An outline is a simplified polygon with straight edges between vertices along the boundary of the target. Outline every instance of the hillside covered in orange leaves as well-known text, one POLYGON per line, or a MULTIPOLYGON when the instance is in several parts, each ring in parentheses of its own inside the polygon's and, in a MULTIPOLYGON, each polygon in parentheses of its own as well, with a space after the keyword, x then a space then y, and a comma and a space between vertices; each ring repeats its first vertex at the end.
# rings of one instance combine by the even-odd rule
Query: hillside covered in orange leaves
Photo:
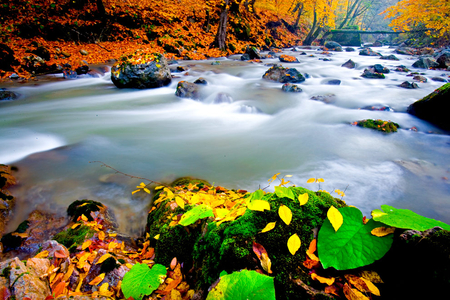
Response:
POLYGON ((186 0, 172 1, 163 0, 135 2, 131 1, 101 0, 56 1, 52 0, 5 0, 0 8, 1 20, 1 42, 13 51, 16 60, 9 69, 2 68, 1 77, 8 77, 14 72, 27 79, 35 73, 52 72, 55 68, 68 67, 75 68, 86 64, 105 63, 137 50, 165 53, 168 59, 205 59, 209 57, 217 57, 242 52, 248 44, 260 47, 286 47, 301 43, 301 38, 306 34, 301 30, 288 30, 289 24, 295 23, 291 15, 280 15, 274 10, 255 7, 246 1, 231 1, 229 5, 226 48, 220 49, 213 45, 219 23, 219 17, 224 4, 219 0, 190 1, 186 0), (39 69, 39 64, 45 63, 33 59, 33 54, 43 58, 46 65, 39 69))

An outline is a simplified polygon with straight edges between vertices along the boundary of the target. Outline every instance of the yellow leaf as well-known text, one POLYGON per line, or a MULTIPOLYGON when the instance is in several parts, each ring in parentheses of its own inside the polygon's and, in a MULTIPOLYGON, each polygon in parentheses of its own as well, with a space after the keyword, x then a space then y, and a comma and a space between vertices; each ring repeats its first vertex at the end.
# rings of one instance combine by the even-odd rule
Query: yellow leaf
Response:
POLYGON ((173 192, 169 189, 168 188, 164 188, 164 190, 166 193, 168 199, 172 199, 174 196, 173 192))
POLYGON ((269 258, 267 253, 263 252, 261 255, 260 259, 261 265, 266 272, 270 274, 272 273, 271 266, 271 262, 270 258, 269 258))
POLYGON ((154 239, 158 240, 160 238, 160 234, 156 234, 158 235, 154 236, 154 239))
POLYGON ((219 220, 226 216, 229 212, 229 210, 224 208, 217 208, 215 209, 215 213, 216 219, 214 220, 219 220))
POLYGON ((165 188, 165 186, 159 186, 155 187, 155 190, 159 190, 165 188))
POLYGON ((129 263, 127 263, 124 265, 130 269, 134 266, 129 263))
POLYGON ((315 178, 311 178, 307 180, 307 183, 313 183, 317 180, 315 178))
POLYGON ((271 177, 268 181, 270 182, 274 181, 277 177, 277 176, 281 174, 279 173, 277 173, 271 177))
POLYGON ((319 178, 315 181, 319 183, 321 182, 324 182, 324 179, 323 178, 319 178))
POLYGON ((379 216, 387 215, 387 213, 381 212, 383 211, 376 209, 378 210, 374 210, 371 212, 372 218, 381 217, 379 216))
POLYGON ((345 297, 349 300, 369 300, 369 298, 365 296, 359 291, 357 290, 352 288, 346 283, 343 288, 343 290, 345 297))
POLYGON ((364 278, 361 278, 366 284, 368 291, 377 296, 380 296, 380 292, 378 288, 370 281, 364 278))
POLYGON ((76 224, 72 225, 71 229, 74 229, 81 225, 81 223, 74 223, 76 224))
POLYGON ((108 245, 108 250, 109 252, 114 250, 114 249, 119 247, 119 244, 115 242, 110 242, 108 245))
POLYGON ((299 194, 298 199, 300 203, 300 205, 305 205, 308 201, 309 196, 307 195, 309 194, 305 193, 300 195, 299 194))
POLYGON ((75 266, 74 264, 70 264, 68 269, 62 280, 63 281, 67 282, 70 278, 74 270, 75 266))
POLYGON ((293 176, 294 175, 286 175, 283 177, 289 178, 293 176))
POLYGON ((41 252, 36 255, 35 254, 35 258, 44 258, 48 257, 49 253, 49 251, 45 250, 41 252))
POLYGON ((108 297, 110 297, 115 293, 108 290, 109 286, 110 285, 106 282, 104 283, 100 286, 99 291, 100 295, 108 297))
POLYGON ((301 241, 297 234, 293 234, 288 240, 288 244, 287 242, 288 248, 289 250, 292 255, 295 255, 296 251, 297 252, 301 245, 301 241))
POLYGON ((82 250, 84 250, 89 247, 92 243, 92 241, 90 240, 86 240, 82 245, 82 250))
POLYGON ((276 223, 277 222, 270 222, 272 223, 268 223, 265 227, 260 233, 262 233, 267 232, 271 230, 275 227, 276 223))
POLYGON ((380 277, 377 272, 373 271, 371 271, 365 270, 360 273, 360 276, 374 283, 384 283, 382 279, 380 277))
POLYGON ((376 227, 378 228, 374 228, 371 232, 371 234, 378 237, 382 237, 395 232, 395 228, 391 227, 388 228, 384 227, 376 227))
POLYGON ((83 221, 88 221, 88 218, 83 214, 82 213, 81 218, 83 221))
POLYGON ((103 255, 96 263, 97 264, 99 264, 103 262, 110 257, 111 257, 111 254, 107 253, 103 255))
POLYGON ((292 219, 292 213, 290 209, 286 206, 285 205, 281 205, 279 208, 278 213, 281 219, 288 225, 289 225, 292 219))
POLYGON ((90 282, 88 283, 91 285, 97 285, 102 282, 105 276, 105 273, 103 273, 101 274, 96 277, 90 282))
POLYGON ((335 279, 334 277, 330 278, 327 278, 319 276, 315 273, 313 273, 312 272, 311 277, 313 280, 317 280, 322 283, 327 285, 330 286, 334 283, 335 279))
POLYGON ((101 231, 100 232, 99 230, 98 235, 99 240, 103 241, 105 238, 105 232, 101 231))
POLYGON ((270 206, 269 202, 262 200, 254 200, 250 202, 247 207, 251 210, 262 211, 266 210, 270 210, 270 206))
POLYGON ((341 213, 333 206, 331 206, 328 211, 327 214, 327 216, 332 225, 336 232, 337 232, 343 223, 343 217, 341 213))
POLYGON ((183 199, 181 197, 177 196, 176 195, 175 200, 179 207, 180 206, 183 210, 185 206, 185 203, 183 199))

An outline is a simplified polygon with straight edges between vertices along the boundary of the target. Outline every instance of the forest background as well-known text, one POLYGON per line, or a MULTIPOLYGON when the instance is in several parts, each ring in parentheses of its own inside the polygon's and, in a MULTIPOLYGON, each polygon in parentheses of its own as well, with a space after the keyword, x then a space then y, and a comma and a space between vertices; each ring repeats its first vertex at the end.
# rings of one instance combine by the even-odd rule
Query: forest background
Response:
POLYGON ((69 69, 91 64, 104 64, 136 51, 164 53, 168 59, 204 59, 244 52, 247 44, 263 49, 319 44, 328 38, 330 29, 390 30, 414 32, 401 38, 416 46, 444 46, 449 44, 449 22, 450 1, 428 0, 226 0, 146 0, 140 1, 116 0, 3 0, 0 6, 0 50, 4 59, 0 62, 0 77, 8 78, 15 73, 25 79, 41 73, 51 73, 64 68, 69 69))

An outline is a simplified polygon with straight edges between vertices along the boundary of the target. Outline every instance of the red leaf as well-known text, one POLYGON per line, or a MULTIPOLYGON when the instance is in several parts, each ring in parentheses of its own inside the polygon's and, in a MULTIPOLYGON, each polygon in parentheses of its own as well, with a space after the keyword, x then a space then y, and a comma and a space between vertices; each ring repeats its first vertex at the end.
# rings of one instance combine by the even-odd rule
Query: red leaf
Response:
POLYGON ((5 287, 0 288, 0 300, 5 300, 9 299, 11 295, 9 290, 8 288, 4 286, 5 287))
POLYGON ((262 252, 263 253, 267 254, 267 252, 263 246, 262 245, 255 242, 253 242, 253 250, 256 255, 257 255, 258 259, 261 259, 262 252))

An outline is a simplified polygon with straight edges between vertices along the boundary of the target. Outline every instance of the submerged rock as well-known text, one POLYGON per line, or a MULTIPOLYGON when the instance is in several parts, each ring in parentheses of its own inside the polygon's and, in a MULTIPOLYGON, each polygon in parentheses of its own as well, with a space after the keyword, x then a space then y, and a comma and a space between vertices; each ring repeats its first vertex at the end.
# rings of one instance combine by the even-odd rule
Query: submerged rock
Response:
POLYGON ((419 81, 420 82, 425 83, 427 82, 427 78, 423 76, 419 75, 414 75, 413 78, 413 80, 419 81))
POLYGON ((280 65, 275 65, 268 69, 262 77, 262 78, 273 81, 283 83, 300 83, 306 80, 305 78, 297 69, 293 68, 287 68, 283 67, 280 65))
POLYGON ((0 91, 0 101, 5 100, 14 100, 18 98, 18 95, 15 93, 11 91, 4 89, 6 88, 1 88, 0 91))
POLYGON ((366 78, 373 79, 385 79, 385 75, 383 73, 379 73, 375 71, 373 67, 369 67, 369 68, 364 70, 363 74, 361 76, 366 78))
POLYGON ((281 62, 292 63, 297 63, 299 62, 297 58, 293 56, 283 54, 281 55, 280 55, 279 59, 281 62))
POLYGON ((335 79, 330 80, 325 81, 324 85, 325 84, 330 85, 339 85, 341 84, 341 80, 335 79))
POLYGON ((302 92, 302 89, 297 85, 289 83, 285 83, 282 87, 282 90, 285 92, 293 92, 295 93, 302 92))
POLYGON ((395 71, 400 72, 410 72, 410 71, 406 66, 402 65, 398 66, 397 66, 395 70, 395 71))
POLYGON ((374 51, 370 48, 366 48, 362 50, 359 53, 359 55, 366 56, 383 56, 379 53, 374 51))
POLYGON ((407 112, 431 123, 446 130, 450 130, 450 119, 448 115, 450 108, 450 83, 447 83, 425 97, 415 102, 408 107, 407 112))
POLYGON ((213 101, 214 104, 228 103, 232 103, 233 102, 233 98, 229 94, 222 92, 221 92, 217 94, 213 101))
POLYGON ((439 66, 439 62, 438 64, 435 59, 431 57, 423 57, 418 60, 412 65, 413 67, 418 68, 426 69, 435 68, 439 66))
POLYGON ((374 111, 386 111, 393 112, 394 110, 388 106, 386 105, 374 105, 370 106, 366 106, 362 108, 362 109, 374 111))
POLYGON ((390 70, 389 69, 385 67, 380 64, 376 64, 373 66, 372 67, 376 73, 382 73, 387 74, 385 73, 390 73, 390 70))
POLYGON ((352 47, 346 47, 345 50, 347 52, 352 52, 357 51, 352 47))
POLYGON ((349 60, 340 66, 348 68, 350 69, 354 69, 356 67, 356 63, 350 59, 349 60))
POLYGON ((330 94, 320 95, 313 96, 309 99, 313 100, 320 101, 328 104, 333 103, 336 101, 336 95, 334 94, 328 93, 330 94))
POLYGON ((406 81, 405 81, 399 85, 400 87, 408 89, 416 89, 420 87, 416 84, 418 83, 412 82, 413 83, 406 81))
POLYGON ((137 54, 133 56, 124 58, 119 62, 113 65, 111 69, 111 81, 119 88, 133 88, 144 89, 161 87, 170 84, 172 79, 166 59, 162 54, 155 54, 151 55, 143 54, 139 55, 137 54))
POLYGON ((357 121, 351 124, 358 126, 359 127, 368 128, 387 133, 390 133, 397 132, 397 130, 400 126, 398 124, 391 121, 387 121, 370 119, 367 119, 363 120, 357 121))
POLYGON ((398 61, 399 59, 394 55, 390 55, 386 56, 381 56, 380 59, 387 60, 393 60, 398 61))
POLYGON ((324 47, 328 49, 329 50, 334 51, 341 52, 343 51, 342 46, 338 43, 333 41, 329 41, 325 43, 324 47))
POLYGON ((177 86, 176 90, 175 95, 182 98, 188 98, 196 100, 200 100, 200 92, 199 85, 194 83, 192 83, 185 81, 180 81, 177 86))

